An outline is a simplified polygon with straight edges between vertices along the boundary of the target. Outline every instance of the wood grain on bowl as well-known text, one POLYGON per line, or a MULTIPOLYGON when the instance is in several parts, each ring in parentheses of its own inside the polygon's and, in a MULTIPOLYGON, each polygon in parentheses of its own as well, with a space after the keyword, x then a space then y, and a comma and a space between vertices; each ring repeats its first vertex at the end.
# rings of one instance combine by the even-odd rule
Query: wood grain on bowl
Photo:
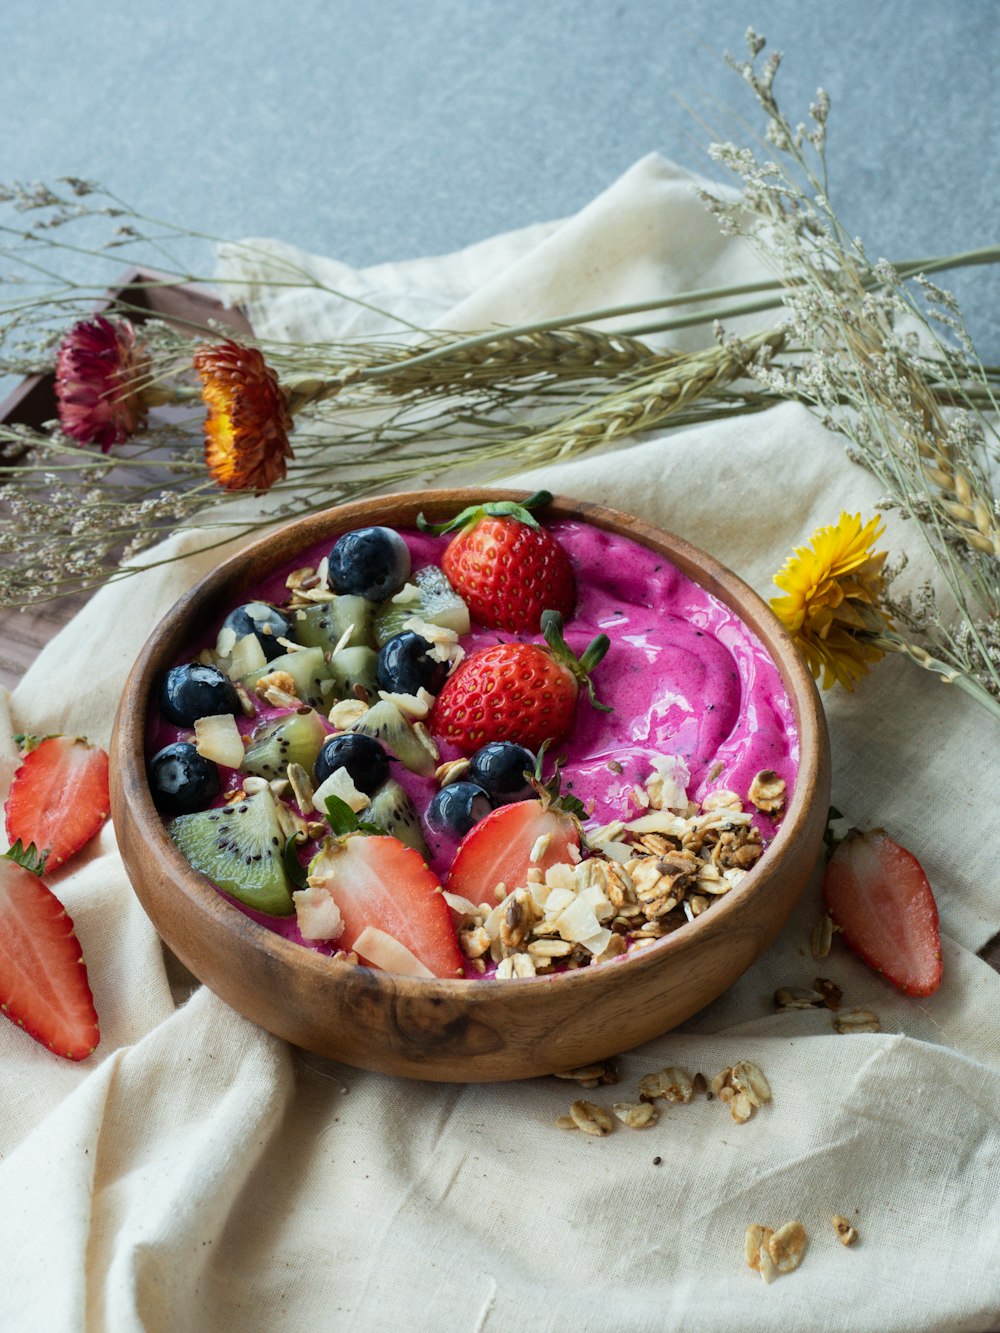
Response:
POLYGON ((136 892, 161 936, 195 975, 241 1013, 281 1037, 322 1055, 362 1067, 423 1079, 460 1082, 516 1079, 570 1069, 633 1047, 679 1024, 713 1000, 745 971, 776 936, 809 879, 822 844, 829 802, 830 764, 825 720, 815 686, 781 625, 760 598, 730 571, 678 538, 604 507, 557 497, 547 512, 553 518, 578 519, 641 543, 665 557, 737 613, 761 641, 778 668, 795 712, 801 751, 797 780, 781 828, 756 867, 709 911, 631 958, 552 976, 517 980, 447 981, 404 978, 337 962, 270 933, 226 902, 174 847, 152 802, 145 775, 145 730, 158 679, 192 639, 192 626, 218 623, 247 588, 312 544, 371 523, 412 528, 420 511, 436 522, 488 494, 490 498, 524 499, 526 492, 452 489, 370 499, 302 519, 253 544, 213 572, 175 605, 151 636, 131 673, 120 704, 113 740, 112 810, 118 842, 136 892))

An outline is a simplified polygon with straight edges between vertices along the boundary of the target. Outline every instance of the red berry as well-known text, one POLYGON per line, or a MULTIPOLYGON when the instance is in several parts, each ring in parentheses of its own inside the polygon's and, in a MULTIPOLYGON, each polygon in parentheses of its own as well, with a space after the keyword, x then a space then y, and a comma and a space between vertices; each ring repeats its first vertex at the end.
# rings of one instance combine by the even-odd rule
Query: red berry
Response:
POLYGON ((464 976, 463 961, 450 911, 442 895, 440 883, 418 852, 389 836, 352 835, 322 853, 314 863, 315 873, 323 875, 323 884, 339 908, 345 927, 335 944, 338 949, 350 951, 364 928, 373 927, 392 937, 412 953, 437 977, 452 978, 464 976))
POLYGON ((570 845, 579 849, 580 823, 570 815, 547 806, 540 800, 530 800, 499 807, 479 823, 468 833, 458 849, 448 877, 448 890, 477 903, 482 901, 493 902, 493 892, 501 882, 510 891, 527 883, 527 871, 533 865, 542 872, 554 864, 571 862, 570 845), (537 862, 531 862, 531 854, 539 838, 548 835, 549 841, 537 862))
POLYGON ((826 869, 823 890, 827 910, 848 944, 867 964, 883 974, 902 991, 923 997, 936 991, 943 975, 937 908, 929 882, 918 860, 908 851, 891 840, 883 830, 864 832, 853 829, 838 846, 826 869))
POLYGON ((536 752, 546 740, 556 745, 570 734, 574 721, 579 684, 569 668, 556 661, 546 647, 525 643, 505 643, 473 653, 460 663, 438 696, 428 722, 434 735, 457 746, 465 754, 470 756, 490 741, 514 741, 536 752))
POLYGON ((79 738, 54 736, 45 739, 26 755, 13 780, 5 807, 7 835, 12 842, 20 840, 25 847, 33 843, 40 853, 48 852, 47 866, 50 871, 64 862, 97 834, 109 814, 110 804, 107 753, 79 738))
POLYGON ((547 646, 517 642, 480 650, 461 662, 440 693, 428 720, 432 732, 470 755, 487 742, 508 740, 537 752, 546 741, 556 745, 572 731, 579 687, 585 684, 591 704, 602 711, 612 711, 596 699, 589 672, 602 660, 610 645, 606 635, 598 635, 578 659, 563 639, 561 616, 547 609, 541 619, 547 646))
POLYGON ((72 922, 59 901, 37 875, 4 857, 0 859, 0 1010, 36 1040, 60 1056, 77 1061, 86 1058, 99 1043, 99 1028, 86 970, 72 922))
POLYGON ((466 600, 473 618, 482 626, 516 632, 538 633, 542 612, 551 609, 568 618, 572 614, 576 600, 575 577, 568 556, 557 540, 544 528, 529 526, 518 518, 485 514, 455 536, 443 554, 442 567, 453 587, 466 600))

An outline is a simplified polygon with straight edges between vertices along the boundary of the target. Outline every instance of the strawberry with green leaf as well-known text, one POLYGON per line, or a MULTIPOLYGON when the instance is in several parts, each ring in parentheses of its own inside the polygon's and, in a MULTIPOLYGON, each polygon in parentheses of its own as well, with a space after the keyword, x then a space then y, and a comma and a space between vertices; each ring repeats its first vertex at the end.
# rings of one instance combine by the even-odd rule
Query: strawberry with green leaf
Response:
POLYGON ((596 697, 590 675, 611 647, 607 635, 598 635, 577 659, 562 635, 562 617, 550 610, 542 614, 542 627, 547 646, 520 642, 503 643, 473 653, 459 664, 437 697, 428 724, 434 735, 455 745, 469 757, 490 741, 511 741, 537 752, 546 741, 556 745, 567 738, 573 729, 578 693, 583 686, 593 707, 610 712, 596 697))
POLYGON ((95 837, 110 813, 110 802, 107 753, 82 739, 54 734, 41 740, 26 737, 26 752, 13 780, 5 807, 7 834, 11 841, 19 840, 25 845, 32 843, 46 852, 49 870, 58 867, 95 837))
POLYGON ((520 504, 511 501, 493 502, 470 506, 446 523, 431 525, 420 514, 417 527, 432 534, 456 533, 440 561, 451 585, 464 598, 474 619, 482 626, 516 632, 538 633, 543 611, 552 610, 567 618, 572 615, 576 598, 575 576, 567 553, 555 537, 540 525, 530 510, 548 505, 553 496, 541 490, 520 504))

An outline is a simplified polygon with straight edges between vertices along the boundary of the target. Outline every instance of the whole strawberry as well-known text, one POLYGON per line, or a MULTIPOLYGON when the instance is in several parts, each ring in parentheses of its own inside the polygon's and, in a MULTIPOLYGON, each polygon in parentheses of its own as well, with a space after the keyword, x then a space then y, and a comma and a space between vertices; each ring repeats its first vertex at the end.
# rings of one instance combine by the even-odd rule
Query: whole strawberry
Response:
POLYGON ((585 684, 592 705, 604 711, 611 711, 596 700, 588 673, 602 660, 610 645, 606 636, 598 635, 578 660, 563 640, 561 615, 547 610, 542 614, 542 627, 548 646, 520 642, 504 643, 473 653, 459 664, 437 698, 428 723, 434 735, 457 746, 467 756, 490 741, 511 740, 537 752, 546 741, 557 745, 572 732, 579 688, 585 684))
POLYGON ((539 632, 542 612, 548 609, 568 618, 573 612, 576 596, 575 577, 568 556, 554 536, 539 525, 530 510, 549 503, 552 495, 542 490, 522 503, 498 502, 468 507, 447 524, 431 525, 418 518, 420 529, 438 534, 456 531, 442 558, 442 568, 456 591, 466 600, 472 617, 482 626, 516 632, 539 632))

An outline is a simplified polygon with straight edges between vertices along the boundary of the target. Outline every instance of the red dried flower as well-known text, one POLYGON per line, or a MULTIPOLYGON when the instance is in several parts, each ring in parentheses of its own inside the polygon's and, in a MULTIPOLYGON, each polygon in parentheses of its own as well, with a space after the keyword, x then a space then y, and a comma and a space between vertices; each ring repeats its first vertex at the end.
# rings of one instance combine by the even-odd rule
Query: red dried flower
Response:
POLYGON ((102 316, 76 323, 61 341, 56 359, 55 384, 60 425, 64 432, 81 444, 97 444, 106 454, 113 445, 121 444, 146 423, 147 409, 139 384, 146 371, 147 361, 132 324, 126 319, 112 321, 102 316))
POLYGON ((214 480, 225 490, 254 490, 259 496, 287 474, 286 460, 294 456, 287 437, 293 422, 277 378, 257 349, 228 341, 199 347, 193 361, 202 381, 202 396, 209 410, 205 426, 205 456, 207 469, 214 480))

